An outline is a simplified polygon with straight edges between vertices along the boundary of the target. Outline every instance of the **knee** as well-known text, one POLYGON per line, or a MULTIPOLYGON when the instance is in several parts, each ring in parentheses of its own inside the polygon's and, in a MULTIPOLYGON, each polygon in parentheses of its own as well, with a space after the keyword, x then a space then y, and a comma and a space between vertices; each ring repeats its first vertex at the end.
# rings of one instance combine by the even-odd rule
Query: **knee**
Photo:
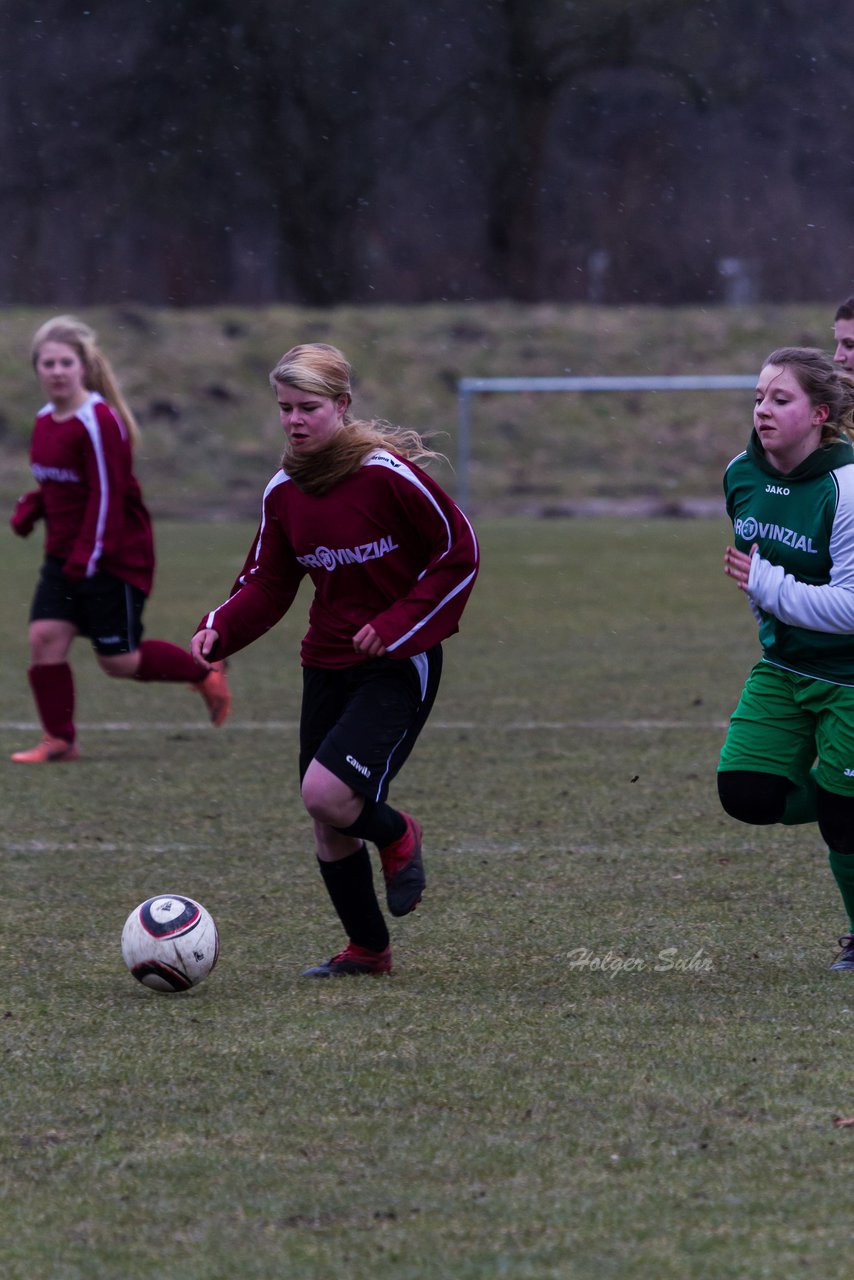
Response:
POLYGON ((723 808, 729 815, 740 821, 754 825, 770 825, 780 821, 785 810, 786 798, 790 784, 784 776, 748 771, 736 771, 720 771, 717 775, 718 794, 723 808))
POLYGON ((356 794, 349 786, 316 760, 312 760, 302 777, 301 786, 301 798, 308 814, 314 821, 333 827, 346 828, 355 821, 364 804, 364 799, 356 794))
POLYGON ((320 823, 328 825, 334 825, 334 814, 328 799, 311 788, 304 785, 301 794, 304 807, 307 813, 315 823, 320 823))
POLYGON ((65 624, 55 623, 50 620, 41 620, 30 625, 28 636, 31 665, 47 665, 58 664, 66 661, 74 633, 72 629, 65 624))
POLYGON ((55 648, 40 638, 31 636, 29 646, 30 663, 34 666, 39 665, 46 665, 55 659, 55 648))
POLYGON ((844 796, 829 792, 819 786, 816 792, 817 819, 822 838, 829 848, 836 853, 847 856, 854 855, 854 797, 844 796))
POLYGON ((134 677, 139 665, 139 651, 108 656, 98 655, 97 660, 102 671, 110 677, 116 679, 126 679, 134 677))
POLYGON ((326 780, 321 780, 307 776, 302 783, 301 796, 305 809, 314 822, 331 826, 346 825, 346 815, 343 816, 342 801, 345 797, 338 794, 335 788, 329 786, 326 780))

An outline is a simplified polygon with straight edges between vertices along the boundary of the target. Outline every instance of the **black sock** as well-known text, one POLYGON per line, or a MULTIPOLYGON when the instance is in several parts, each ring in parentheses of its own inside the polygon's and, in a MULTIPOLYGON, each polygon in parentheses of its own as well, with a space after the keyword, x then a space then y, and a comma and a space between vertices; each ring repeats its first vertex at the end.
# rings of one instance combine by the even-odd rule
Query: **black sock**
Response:
POLYGON ((366 798, 363 808, 355 822, 345 828, 334 828, 343 834, 371 841, 381 850, 403 836, 406 830, 406 822, 402 814, 386 803, 378 803, 366 798))
POLYGON ((338 861, 319 861, 321 874, 333 905, 350 940, 360 946, 372 951, 381 952, 389 945, 389 933, 374 890, 371 863, 367 848, 364 844, 356 852, 338 861))

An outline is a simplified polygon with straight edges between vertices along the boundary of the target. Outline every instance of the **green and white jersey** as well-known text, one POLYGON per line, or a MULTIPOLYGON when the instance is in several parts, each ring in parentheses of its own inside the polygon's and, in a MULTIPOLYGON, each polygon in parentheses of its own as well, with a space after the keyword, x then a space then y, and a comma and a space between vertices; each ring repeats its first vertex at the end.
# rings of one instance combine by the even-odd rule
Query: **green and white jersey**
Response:
POLYGON ((815 451, 791 473, 781 474, 771 465, 754 430, 746 450, 730 462, 724 477, 724 491, 738 549, 747 552, 755 543, 759 549, 752 559, 747 594, 757 619, 764 660, 792 672, 838 684, 854 686, 854 447, 844 439, 815 451))

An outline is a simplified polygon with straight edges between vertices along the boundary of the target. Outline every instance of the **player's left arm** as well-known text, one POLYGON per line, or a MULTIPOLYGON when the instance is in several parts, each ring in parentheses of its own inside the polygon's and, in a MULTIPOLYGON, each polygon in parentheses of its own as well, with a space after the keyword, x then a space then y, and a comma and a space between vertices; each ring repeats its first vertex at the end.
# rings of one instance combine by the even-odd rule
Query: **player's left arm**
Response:
POLYGON ((372 624, 368 623, 360 628, 353 638, 353 647, 356 652, 368 657, 375 657, 384 656, 386 652, 385 645, 372 624))
POLYGON ((848 466, 839 472, 840 488, 839 500, 834 516, 829 548, 832 563, 830 581, 826 584, 808 584, 786 572, 782 566, 772 564, 757 553, 751 557, 747 591, 751 603, 776 617, 786 624, 829 633, 854 633, 854 466, 848 466))
POLYGON ((438 644, 456 631, 464 608, 475 582, 479 566, 479 547, 473 528, 464 514, 443 490, 423 478, 423 472, 394 476, 396 495, 403 517, 421 532, 426 550, 424 564, 415 577, 408 592, 369 623, 371 632, 362 637, 362 652, 377 655, 376 640, 391 657, 406 658, 438 644))

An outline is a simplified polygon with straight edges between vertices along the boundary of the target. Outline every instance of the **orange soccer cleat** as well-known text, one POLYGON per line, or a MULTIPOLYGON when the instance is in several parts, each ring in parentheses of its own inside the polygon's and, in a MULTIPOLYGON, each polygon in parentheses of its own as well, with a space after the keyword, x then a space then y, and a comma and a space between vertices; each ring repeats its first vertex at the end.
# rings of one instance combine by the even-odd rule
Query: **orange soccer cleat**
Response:
POLYGON ((232 694, 228 684, 226 668, 227 664, 223 661, 214 664, 204 680, 193 686, 202 696, 207 706, 211 721, 215 727, 221 727, 230 713, 232 702, 232 694))
POLYGON ((31 749, 17 752, 12 754, 11 761, 19 763, 36 764, 68 762, 79 760, 79 751, 75 742, 69 742, 63 739, 46 735, 36 747, 31 749))

